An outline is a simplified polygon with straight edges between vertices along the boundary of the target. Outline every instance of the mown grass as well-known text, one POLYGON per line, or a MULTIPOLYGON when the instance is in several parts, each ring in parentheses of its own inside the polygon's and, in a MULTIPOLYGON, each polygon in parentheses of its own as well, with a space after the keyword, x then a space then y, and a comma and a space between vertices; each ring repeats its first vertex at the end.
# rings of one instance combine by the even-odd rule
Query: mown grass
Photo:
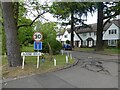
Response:
POLYGON ((34 52, 34 48, 33 45, 28 45, 30 46, 23 46, 21 49, 22 52, 34 52))
MULTIPOLYGON (((4 78, 17 77, 27 75, 35 74, 39 73, 43 73, 53 71, 57 69, 67 65, 65 59, 66 61, 65 57, 66 59, 66 55, 60 55, 62 54, 52 56, 56 59, 57 63, 57 66, 54 66, 54 62, 52 61, 50 61, 50 57, 49 54, 45 54, 45 60, 44 64, 41 60, 41 57, 40 60, 40 65, 38 69, 37 68, 37 57, 31 56, 28 57, 28 55, 25 59, 25 66, 23 70, 21 66, 19 67, 9 67, 8 64, 7 58, 6 56, 2 56, 2 73, 4 78)), ((27 51, 32 52, 33 48, 34 47, 24 47, 23 46, 22 51, 27 51)), ((69 58, 69 63, 67 64, 73 64, 74 62, 74 60, 69 58)))
MULTIPOLYGON (((106 48, 108 49, 103 49, 105 50, 100 53, 107 54, 120 54, 120 49, 116 48, 106 48)), ((80 51, 84 51, 88 52, 91 51, 95 51, 95 48, 76 48, 73 50, 80 51)))

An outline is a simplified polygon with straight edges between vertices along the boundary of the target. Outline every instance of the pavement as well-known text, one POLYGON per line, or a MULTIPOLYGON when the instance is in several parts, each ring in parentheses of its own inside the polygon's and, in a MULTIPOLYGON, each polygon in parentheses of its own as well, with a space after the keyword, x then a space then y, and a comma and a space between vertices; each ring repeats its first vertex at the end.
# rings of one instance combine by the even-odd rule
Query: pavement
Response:
POLYGON ((71 51, 73 52, 70 52, 75 59, 79 60, 79 62, 75 65, 69 68, 64 69, 53 72, 43 74, 39 74, 26 77, 20 78, 15 80, 7 81, 2 83, 4 89, 5 88, 118 88, 118 65, 117 60, 118 62, 118 56, 114 56, 97 54, 93 53, 81 52, 71 51))

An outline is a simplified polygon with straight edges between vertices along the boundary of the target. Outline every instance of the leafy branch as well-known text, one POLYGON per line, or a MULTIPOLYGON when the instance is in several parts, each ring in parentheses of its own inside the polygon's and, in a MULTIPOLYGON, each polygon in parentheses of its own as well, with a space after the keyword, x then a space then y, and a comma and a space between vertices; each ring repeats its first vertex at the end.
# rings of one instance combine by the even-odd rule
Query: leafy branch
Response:
POLYGON ((44 14, 48 12, 49 11, 46 11, 42 13, 37 16, 30 24, 26 24, 20 25, 17 27, 19 29, 21 27, 25 27, 32 26, 33 23, 40 17, 44 14))

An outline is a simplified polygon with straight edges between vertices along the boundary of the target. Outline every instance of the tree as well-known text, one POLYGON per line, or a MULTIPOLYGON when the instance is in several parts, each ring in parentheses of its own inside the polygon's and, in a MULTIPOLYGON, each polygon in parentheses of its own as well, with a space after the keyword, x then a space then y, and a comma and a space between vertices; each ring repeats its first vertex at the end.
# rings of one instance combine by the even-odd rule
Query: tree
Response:
POLYGON ((16 22, 14 16, 14 11, 12 10, 14 10, 12 1, 10 2, 2 2, 2 7, 3 11, 1 12, 3 12, 4 26, 4 27, 6 38, 7 53, 8 58, 9 66, 14 67, 21 66, 21 60, 20 51, 20 47, 17 37, 18 39, 17 34, 17 27, 16 22))
POLYGON ((98 13, 97 26, 97 37, 96 50, 98 51, 103 50, 103 42, 102 38, 103 36, 103 2, 99 2, 98 5, 98 13))
MULTIPOLYGON (((69 25, 71 25, 71 45, 73 48, 74 35, 73 33, 75 29, 75 24, 76 24, 80 23, 78 24, 82 25, 80 24, 85 25, 84 20, 87 20, 81 17, 84 16, 88 17, 87 16, 88 12, 93 13, 95 9, 94 10, 93 4, 95 3, 91 3, 83 2, 85 3, 71 2, 54 2, 52 6, 49 7, 49 12, 53 14, 55 14, 53 15, 59 19, 63 19, 61 20, 65 19, 63 20, 68 20, 68 23, 64 23, 64 24, 69 25)), ((48 11, 48 6, 47 9, 48 11)))
POLYGON ((21 64, 22 59, 21 61, 20 51, 20 47, 18 37, 18 29, 19 31, 22 26, 22 28, 24 27, 28 28, 28 27, 32 26, 35 21, 42 15, 45 13, 46 13, 46 11, 38 14, 33 21, 32 21, 28 23, 28 22, 24 24, 23 23, 21 24, 18 22, 20 21, 22 17, 26 17, 25 14, 26 9, 24 5, 24 3, 16 2, 12 2, 12 0, 9 0, 9 2, 2 2, 2 9, 3 15, 4 27, 6 38, 6 47, 7 51, 8 61, 9 66, 14 67, 20 66, 21 64))
MULTIPOLYGON (((18 29, 18 37, 21 47, 23 45, 27 46, 29 44, 27 43, 32 43, 33 45, 33 41, 32 36, 34 32, 34 26, 30 26, 32 27, 22 27, 18 29)), ((25 17, 21 17, 18 23, 20 24, 24 24, 32 22, 30 19, 26 19, 25 17)))
POLYGON ((97 3, 98 8, 97 6, 98 10, 98 14, 97 29, 97 36, 96 47, 96 51, 103 51, 104 50, 103 45, 104 47, 104 43, 102 39, 103 39, 103 30, 105 26, 108 22, 110 22, 111 19, 116 17, 116 16, 120 14, 120 2, 108 2, 102 3, 104 2, 101 2, 97 3))
POLYGON ((54 54, 58 53, 61 49, 62 47, 61 43, 56 40, 56 30, 55 32, 56 27, 56 23, 52 22, 45 23, 43 24, 39 21, 37 22, 36 31, 40 31, 42 33, 43 37, 43 52, 48 52, 49 53, 51 57, 50 56, 51 59, 50 60, 54 59, 53 58, 53 54, 54 54))

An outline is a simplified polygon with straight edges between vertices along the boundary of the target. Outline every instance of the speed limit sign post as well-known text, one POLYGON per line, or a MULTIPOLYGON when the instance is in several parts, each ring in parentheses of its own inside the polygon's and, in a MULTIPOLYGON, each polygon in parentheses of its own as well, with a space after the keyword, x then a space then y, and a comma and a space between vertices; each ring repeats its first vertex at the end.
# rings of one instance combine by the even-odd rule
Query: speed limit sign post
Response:
POLYGON ((43 37, 41 32, 35 32, 33 35, 33 39, 37 42, 43 41, 42 40, 43 37))

